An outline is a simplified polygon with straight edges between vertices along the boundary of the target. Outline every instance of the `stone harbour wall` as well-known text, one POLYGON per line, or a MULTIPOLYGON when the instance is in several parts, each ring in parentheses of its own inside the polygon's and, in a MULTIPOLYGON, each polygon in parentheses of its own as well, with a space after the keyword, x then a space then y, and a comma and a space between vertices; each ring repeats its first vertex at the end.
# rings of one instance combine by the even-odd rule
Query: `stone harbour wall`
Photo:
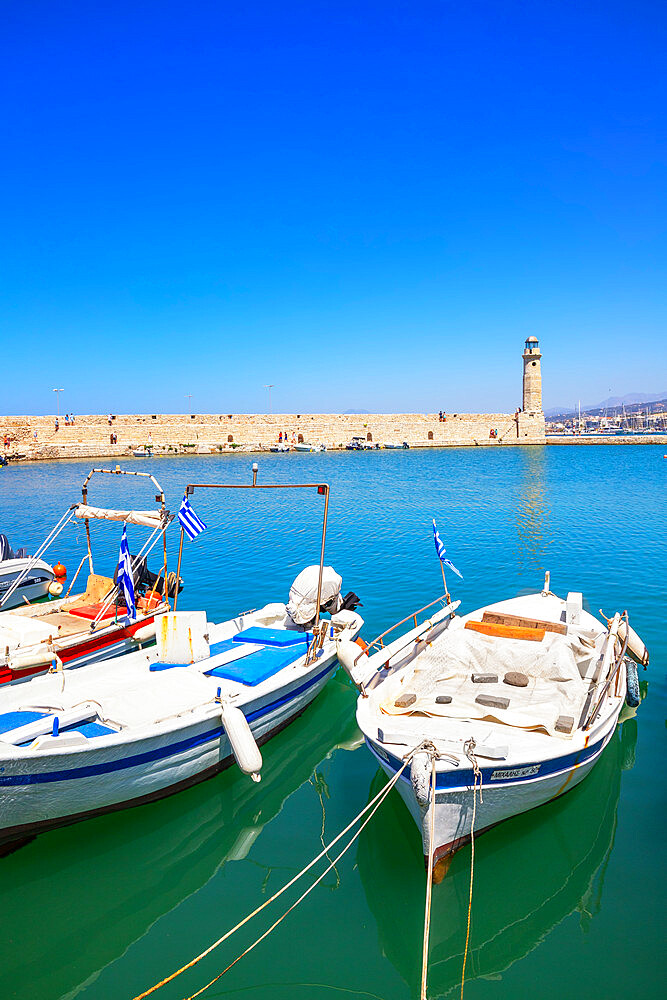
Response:
POLYGON ((0 416, 0 452, 35 460, 41 459, 124 456, 140 446, 151 445, 156 453, 212 453, 238 450, 260 451, 277 442, 280 430, 287 435, 288 442, 323 444, 329 449, 343 448, 352 436, 362 436, 368 443, 377 444, 406 442, 412 447, 538 444, 546 442, 543 413, 496 414, 447 414, 441 421, 438 414, 369 414, 351 415, 329 414, 195 414, 189 415, 155 414, 111 415, 77 415, 73 423, 68 423, 62 415, 56 432, 56 416, 0 416))

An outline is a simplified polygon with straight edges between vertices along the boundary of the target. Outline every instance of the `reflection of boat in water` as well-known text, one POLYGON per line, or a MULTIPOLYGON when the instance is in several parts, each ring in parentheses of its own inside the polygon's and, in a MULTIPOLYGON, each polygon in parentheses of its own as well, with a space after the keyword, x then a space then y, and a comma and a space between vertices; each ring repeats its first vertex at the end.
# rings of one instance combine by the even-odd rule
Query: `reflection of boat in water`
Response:
MULTIPOLYGON (((211 914, 217 928, 235 922, 227 914, 243 915, 260 901, 255 897, 230 899, 236 883, 228 864, 246 859, 265 827, 278 816, 287 800, 303 786, 336 745, 344 745, 358 734, 350 710, 350 688, 343 679, 333 679, 308 712, 266 745, 262 784, 254 785, 234 768, 175 797, 124 813, 117 813, 41 837, 0 861, 4 905, 12 915, 12 931, 2 936, 0 956, 3 972, 3 995, 18 1000, 76 995, 80 987, 96 978, 96 996, 132 995, 150 982, 151 974, 142 967, 148 953, 163 970, 175 956, 171 940, 165 947, 162 919, 183 906, 198 914, 197 943, 207 935, 201 913, 211 914), (211 900, 211 884, 217 875, 219 879, 211 900), (118 982, 131 983, 127 990, 119 989, 118 982)), ((313 790, 312 813, 319 817, 320 804, 313 790)), ((276 878, 283 880, 284 868, 276 878)))
MULTIPOLYGON (((475 857, 473 916, 466 979, 496 976, 537 947, 564 918, 578 909, 582 923, 588 923, 600 909, 605 870, 613 847, 622 770, 633 766, 637 720, 629 718, 615 733, 597 765, 583 785, 529 815, 520 815, 488 832, 477 846, 475 857)), ((398 795, 390 794, 375 821, 360 836, 357 863, 369 906, 377 923, 381 949, 410 987, 419 983, 423 927, 424 885, 422 848, 413 824, 398 795)), ((429 976, 429 995, 442 997, 459 988, 465 941, 470 872, 470 853, 468 849, 457 854, 444 881, 433 890, 429 976)), ((369 799, 378 791, 386 779, 379 770, 369 790, 369 799)))

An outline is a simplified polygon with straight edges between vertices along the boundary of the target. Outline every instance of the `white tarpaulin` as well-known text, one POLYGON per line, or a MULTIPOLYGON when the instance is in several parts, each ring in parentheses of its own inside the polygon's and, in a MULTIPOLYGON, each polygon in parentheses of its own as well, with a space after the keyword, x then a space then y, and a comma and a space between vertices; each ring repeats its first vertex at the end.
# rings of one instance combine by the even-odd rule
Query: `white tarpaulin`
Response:
POLYGON ((83 504, 79 504, 74 512, 76 517, 81 518, 120 521, 142 526, 153 529, 162 527, 162 512, 158 510, 141 511, 105 509, 83 504))
MULTIPOLYGON (((303 570, 294 581, 290 590, 287 612, 293 621, 298 625, 307 625, 314 620, 317 610, 317 598, 319 574, 319 565, 314 565, 303 570)), ((320 603, 321 607, 333 602, 329 609, 332 614, 340 609, 340 591, 342 583, 342 579, 331 566, 324 566, 323 571, 320 603)))
POLYGON ((381 704, 381 710, 388 715, 411 715, 416 713, 462 719, 489 719, 519 728, 545 730, 552 735, 564 736, 554 729, 558 716, 571 716, 578 723, 588 686, 581 678, 570 639, 548 632, 541 643, 504 638, 491 638, 462 628, 447 633, 418 654, 411 673, 401 671, 397 680, 404 679, 402 684, 392 684, 381 704), (476 699, 479 694, 505 697, 510 702, 506 708, 495 708, 479 704, 476 699), (527 687, 514 687, 502 682, 507 672, 523 672, 528 678, 527 687), (395 705, 398 695, 408 692, 415 693, 417 700, 404 709, 395 705), (496 675, 498 682, 478 684, 472 681, 472 674, 496 675), (436 702, 437 695, 450 695, 451 701, 446 704, 436 702))

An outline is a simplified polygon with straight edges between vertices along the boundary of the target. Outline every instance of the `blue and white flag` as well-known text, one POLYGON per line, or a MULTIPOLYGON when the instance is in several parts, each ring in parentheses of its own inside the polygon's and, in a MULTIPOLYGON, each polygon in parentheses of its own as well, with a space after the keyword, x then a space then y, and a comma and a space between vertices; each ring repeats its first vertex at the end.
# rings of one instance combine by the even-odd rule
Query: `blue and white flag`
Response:
POLYGON ((128 545, 126 529, 126 523, 124 523, 120 546, 118 569, 117 570, 117 585, 120 591, 124 594, 128 615, 131 621, 135 621, 137 617, 135 602, 134 587, 131 559, 128 545))
POLYGON ((187 498, 187 495, 184 495, 182 503, 178 512, 178 519, 183 529, 192 541, 202 532, 207 528, 206 524, 196 515, 187 498))
POLYGON ((453 571, 458 576, 463 579, 462 574, 446 556, 446 549, 439 535, 436 524, 435 519, 433 519, 433 529, 435 546, 437 554, 442 563, 453 571))

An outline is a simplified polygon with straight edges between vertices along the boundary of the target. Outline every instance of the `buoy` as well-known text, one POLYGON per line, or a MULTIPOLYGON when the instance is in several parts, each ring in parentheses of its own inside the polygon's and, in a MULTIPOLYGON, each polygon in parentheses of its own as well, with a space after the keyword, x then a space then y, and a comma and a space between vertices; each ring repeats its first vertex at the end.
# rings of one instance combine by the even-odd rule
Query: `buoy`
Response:
POLYGON ((56 580, 53 580, 49 585, 48 591, 51 596, 58 597, 62 594, 63 590, 63 584, 56 580))
POLYGON ((246 718, 241 709, 223 701, 221 705, 221 719, 237 763, 242 772, 251 776, 253 780, 257 782, 261 781, 262 756, 246 718))
POLYGON ((367 652, 368 648, 368 644, 364 640, 364 639, 359 636, 355 638, 354 642, 360 647, 363 652, 367 652))
POLYGON ((630 660, 626 660, 626 703, 629 707, 634 708, 638 707, 641 700, 638 676, 637 667, 635 663, 630 660))
POLYGON ((56 578, 63 578, 67 576, 67 571, 64 565, 58 562, 53 566, 53 571, 56 578))

